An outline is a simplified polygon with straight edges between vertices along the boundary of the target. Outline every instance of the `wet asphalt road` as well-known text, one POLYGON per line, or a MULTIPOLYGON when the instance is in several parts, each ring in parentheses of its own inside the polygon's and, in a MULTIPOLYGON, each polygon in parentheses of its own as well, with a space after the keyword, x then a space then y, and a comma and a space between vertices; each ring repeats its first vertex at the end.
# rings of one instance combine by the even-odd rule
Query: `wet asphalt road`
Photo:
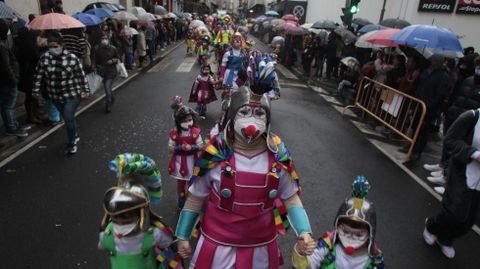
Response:
MULTIPOLYGON (((175 181, 168 177, 167 168, 170 156, 167 149, 168 131, 173 125, 169 103, 170 96, 181 95, 186 100, 199 67, 195 64, 189 72, 177 72, 177 68, 188 71, 189 63, 185 63, 184 46, 181 46, 150 72, 137 77, 115 93, 116 101, 111 114, 105 114, 103 102, 99 102, 78 117, 81 138, 78 154, 72 157, 63 156, 66 137, 65 130, 61 128, 5 166, 0 171, 2 187, 0 198, 1 210, 0 254, 4 264, 0 268, 63 268, 108 268, 108 255, 97 250, 98 230, 102 214, 102 200, 105 189, 115 184, 115 175, 107 170, 107 162, 121 152, 140 152, 153 158, 162 170, 165 196, 158 210, 168 223, 175 225, 177 219, 175 181)), ((457 257, 453 260, 445 259, 437 248, 426 246, 421 237, 425 217, 435 213, 441 205, 406 174, 366 140, 357 129, 312 90, 302 87, 289 87, 288 83, 303 83, 298 81, 287 81, 281 100, 273 102, 273 130, 283 138, 294 157, 303 188, 302 199, 310 218, 316 238, 331 228, 336 212, 343 199, 349 195, 351 182, 358 175, 366 175, 372 186, 369 197, 377 206, 377 243, 384 252, 387 268, 480 268, 480 262, 475 257, 480 247, 480 237, 472 232, 456 242, 457 257)), ((295 239, 292 230, 280 240, 286 264, 283 268, 290 268, 290 253, 295 239)), ((211 127, 219 112, 219 102, 209 106, 208 119, 200 123, 203 133, 211 127)))

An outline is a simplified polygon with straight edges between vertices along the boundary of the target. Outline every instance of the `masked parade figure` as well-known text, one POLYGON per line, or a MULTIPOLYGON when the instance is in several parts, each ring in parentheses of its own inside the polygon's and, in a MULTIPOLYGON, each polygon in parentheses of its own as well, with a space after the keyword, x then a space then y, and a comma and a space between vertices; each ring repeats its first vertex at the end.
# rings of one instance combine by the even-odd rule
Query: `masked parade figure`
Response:
POLYGON ((103 206, 105 211, 105 215, 102 221, 98 247, 110 254, 111 269, 132 269, 181 268, 181 259, 175 251, 170 246, 173 240, 173 230, 164 223, 160 217, 150 210, 150 203, 158 205, 162 194, 160 174, 153 160, 140 154, 132 153, 125 153, 118 156, 109 163, 109 169, 117 173, 118 185, 109 189, 105 194, 103 206))
POLYGON ((337 214, 334 225, 334 231, 331 233, 326 233, 319 241, 312 255, 306 256, 299 253, 296 246, 293 252, 293 264, 295 268, 302 269, 306 268, 313 269, 333 269, 338 268, 347 269, 380 269, 384 268, 384 260, 382 252, 378 249, 375 243, 376 221, 376 215, 373 203, 369 201, 365 198, 370 188, 369 184, 365 177, 360 176, 352 183, 352 197, 347 199, 341 206, 337 214))
POLYGON ((224 269, 279 268, 281 257, 277 240, 279 232, 285 233, 284 224, 288 220, 281 218, 286 214, 299 239, 298 244, 301 253, 308 253, 306 246, 313 241, 310 236, 311 230, 308 218, 298 195, 299 190, 298 179, 291 156, 281 139, 270 131, 271 115, 269 98, 263 92, 253 93, 246 87, 241 87, 232 96, 225 123, 220 134, 212 139, 202 152, 192 178, 188 197, 184 207, 180 214, 176 234, 179 239, 179 253, 186 258, 191 257, 190 236, 200 212, 204 206, 204 214, 201 220, 201 236, 190 264, 190 268, 220 268, 224 269))
POLYGON ((279 99, 280 95, 280 86, 277 74, 275 70, 276 64, 276 55, 267 55, 269 54, 262 55, 262 53, 258 51, 252 51, 250 54, 248 70, 249 78, 251 79, 253 87, 265 89, 268 93, 269 98, 274 100, 279 99))
POLYGON ((204 119, 206 118, 207 106, 209 103, 217 100, 214 89, 215 82, 212 76, 210 65, 206 64, 201 66, 201 73, 197 77, 192 87, 191 93, 190 95, 189 102, 194 102, 198 104, 196 110, 200 117, 204 119))
POLYGON ((210 45, 210 41, 211 39, 209 35, 205 34, 200 37, 200 45, 197 50, 197 60, 200 65, 206 64, 210 58, 211 56, 210 45))
POLYGON ((222 98, 224 100, 229 100, 232 92, 236 90, 245 83, 248 77, 246 70, 248 59, 245 53, 244 49, 241 48, 242 40, 241 34, 237 32, 231 39, 232 46, 226 51, 223 57, 221 65, 221 77, 223 78, 223 82, 224 92, 222 98))
POLYGON ((201 135, 201 131, 195 124, 196 113, 192 108, 182 105, 176 108, 174 114, 175 128, 170 131, 169 136, 168 148, 172 155, 168 170, 171 177, 177 180, 178 208, 181 209, 185 201, 186 195, 187 183, 191 178, 195 162, 197 161, 197 154, 203 147, 203 141, 201 135))
POLYGON ((186 33, 185 37, 187 46, 187 55, 192 55, 194 51, 195 43, 195 34, 192 28, 189 28, 186 33))

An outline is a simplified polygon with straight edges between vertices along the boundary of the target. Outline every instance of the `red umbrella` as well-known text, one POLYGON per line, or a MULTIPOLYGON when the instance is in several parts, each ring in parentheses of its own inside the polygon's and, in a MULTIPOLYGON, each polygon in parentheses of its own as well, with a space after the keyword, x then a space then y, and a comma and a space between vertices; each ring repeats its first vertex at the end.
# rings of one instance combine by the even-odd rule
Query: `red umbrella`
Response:
POLYGON ((294 22, 298 21, 298 18, 292 14, 286 14, 288 15, 284 15, 282 18, 283 20, 288 21, 296 21, 294 22))
POLYGON ((377 31, 365 40, 368 42, 373 44, 391 47, 396 47, 400 44, 394 42, 390 40, 392 36, 399 32, 401 30, 399 29, 398 29, 389 28, 377 31))
POLYGON ((82 28, 86 26, 83 23, 76 19, 70 16, 62 14, 56 13, 50 13, 36 17, 28 26, 32 29, 37 30, 56 30, 63 29, 78 28, 82 28))

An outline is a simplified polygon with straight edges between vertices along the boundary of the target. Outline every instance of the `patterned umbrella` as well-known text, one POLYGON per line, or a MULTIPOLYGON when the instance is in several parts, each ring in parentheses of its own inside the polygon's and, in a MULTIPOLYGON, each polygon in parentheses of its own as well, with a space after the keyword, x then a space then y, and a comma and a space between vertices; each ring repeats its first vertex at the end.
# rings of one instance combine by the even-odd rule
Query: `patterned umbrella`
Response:
POLYGON ((47 13, 49 14, 42 15, 35 18, 29 25, 30 28, 36 30, 56 30, 63 29, 78 28, 82 28, 86 26, 83 23, 74 18, 70 16, 58 13, 47 13))
POLYGON ((398 43, 391 41, 392 36, 401 31, 399 30, 401 29, 387 28, 389 29, 380 30, 369 36, 366 40, 366 41, 374 44, 386 46, 391 47, 397 47, 398 43))
POLYGON ((0 18, 4 18, 11 19, 18 17, 20 17, 18 12, 17 12, 3 2, 0 2, 0 18))

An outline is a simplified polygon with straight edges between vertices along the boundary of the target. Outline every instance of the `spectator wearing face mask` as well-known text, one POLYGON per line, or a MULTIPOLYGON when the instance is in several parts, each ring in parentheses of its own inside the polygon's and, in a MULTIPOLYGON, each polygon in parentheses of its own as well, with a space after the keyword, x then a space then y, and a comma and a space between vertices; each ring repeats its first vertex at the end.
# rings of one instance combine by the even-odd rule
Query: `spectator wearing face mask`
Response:
POLYGON ((116 63, 117 64, 119 60, 118 53, 116 47, 112 46, 106 33, 101 33, 101 44, 97 46, 94 52, 94 56, 96 69, 98 73, 103 79, 103 83, 105 91, 106 97, 105 102, 106 106, 105 108, 107 113, 111 113, 111 107, 114 102, 114 98, 112 88, 113 81, 117 75, 116 63))
POLYGON ((48 38, 48 46, 49 50, 41 56, 36 68, 34 80, 33 97, 38 98, 43 90, 47 99, 51 101, 60 112, 65 122, 68 140, 67 149, 67 154, 75 154, 77 151, 77 145, 79 138, 75 117, 75 113, 81 98, 87 98, 90 93, 87 80, 80 59, 72 53, 63 48, 63 42, 61 34, 54 32, 48 38))

